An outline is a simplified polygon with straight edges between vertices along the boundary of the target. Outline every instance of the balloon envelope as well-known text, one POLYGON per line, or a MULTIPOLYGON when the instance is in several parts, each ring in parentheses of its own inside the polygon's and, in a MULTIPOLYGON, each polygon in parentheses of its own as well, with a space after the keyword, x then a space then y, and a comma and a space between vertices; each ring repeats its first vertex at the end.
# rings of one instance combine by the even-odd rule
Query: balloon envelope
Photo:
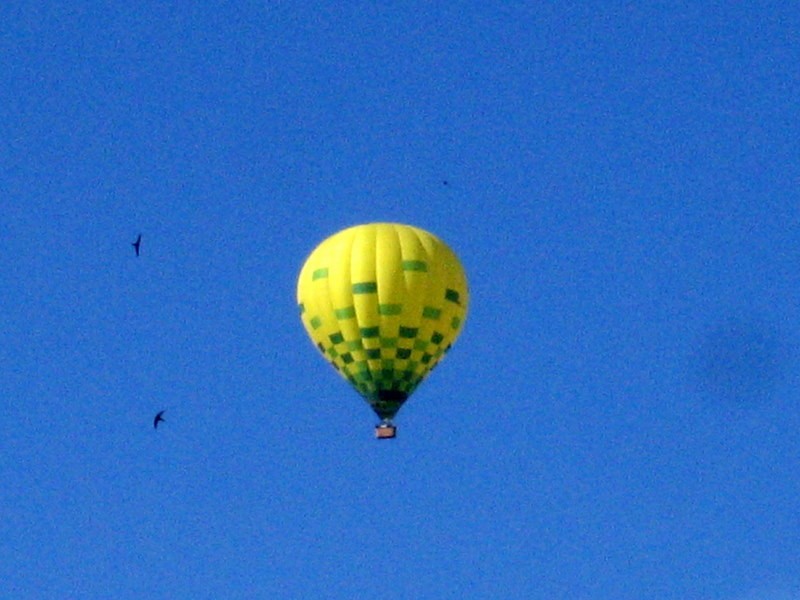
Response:
POLYGON ((308 257, 299 274, 297 297, 302 321, 309 336, 326 359, 365 399, 381 419, 390 420, 409 396, 448 351, 463 327, 469 299, 465 273, 457 257, 448 246, 433 234, 412 226, 388 223, 375 223, 348 228, 324 240, 308 257))

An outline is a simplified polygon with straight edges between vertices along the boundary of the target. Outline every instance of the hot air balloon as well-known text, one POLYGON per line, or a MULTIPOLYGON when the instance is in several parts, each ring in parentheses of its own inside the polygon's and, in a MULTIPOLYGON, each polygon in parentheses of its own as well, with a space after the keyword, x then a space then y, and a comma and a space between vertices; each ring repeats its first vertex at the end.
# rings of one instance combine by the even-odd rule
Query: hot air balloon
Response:
POLYGON ((447 245, 431 233, 412 226, 392 223, 374 223, 351 227, 332 235, 317 246, 304 263, 298 279, 297 296, 302 323, 313 342, 325 358, 363 397, 381 420, 376 429, 376 438, 386 439, 395 437, 396 429, 393 419, 402 405, 449 350, 463 328, 469 300, 465 273, 457 257, 447 245))

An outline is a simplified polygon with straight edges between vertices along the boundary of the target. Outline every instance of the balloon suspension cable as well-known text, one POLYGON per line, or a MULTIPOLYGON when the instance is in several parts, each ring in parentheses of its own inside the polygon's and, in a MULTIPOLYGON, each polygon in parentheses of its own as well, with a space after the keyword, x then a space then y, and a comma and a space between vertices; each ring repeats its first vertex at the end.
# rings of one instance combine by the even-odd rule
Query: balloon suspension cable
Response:
POLYGON ((380 423, 375 427, 375 434, 377 439, 391 439, 396 437, 396 426, 392 423, 391 419, 382 419, 380 423))

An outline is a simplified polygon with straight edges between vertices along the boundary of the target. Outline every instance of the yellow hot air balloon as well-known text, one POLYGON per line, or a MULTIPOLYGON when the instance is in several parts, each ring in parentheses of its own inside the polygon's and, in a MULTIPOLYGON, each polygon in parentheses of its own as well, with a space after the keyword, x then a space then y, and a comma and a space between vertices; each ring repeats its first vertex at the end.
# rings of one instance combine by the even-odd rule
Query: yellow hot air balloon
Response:
POLYGON ((376 223, 350 227, 331 236, 316 247, 304 263, 298 279, 297 296, 302 322, 311 339, 326 359, 366 400, 381 420, 375 431, 378 438, 394 438, 396 429, 391 421, 404 402, 448 351, 463 327, 469 299, 465 273, 457 257, 447 245, 431 233, 412 226, 389 223, 376 223))

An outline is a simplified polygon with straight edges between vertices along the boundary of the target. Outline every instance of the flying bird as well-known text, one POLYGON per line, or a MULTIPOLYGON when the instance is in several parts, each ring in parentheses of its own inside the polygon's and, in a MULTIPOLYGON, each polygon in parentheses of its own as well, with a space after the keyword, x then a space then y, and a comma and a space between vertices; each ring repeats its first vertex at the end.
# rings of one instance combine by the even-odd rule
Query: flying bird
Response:
POLYGON ((140 247, 142 235, 140 234, 139 234, 135 242, 131 243, 134 248, 137 258, 140 254, 140 247))
POLYGON ((163 410, 159 412, 158 412, 155 417, 153 423, 155 429, 157 429, 159 422, 165 422, 165 420, 162 415, 163 415, 165 411, 163 410))

